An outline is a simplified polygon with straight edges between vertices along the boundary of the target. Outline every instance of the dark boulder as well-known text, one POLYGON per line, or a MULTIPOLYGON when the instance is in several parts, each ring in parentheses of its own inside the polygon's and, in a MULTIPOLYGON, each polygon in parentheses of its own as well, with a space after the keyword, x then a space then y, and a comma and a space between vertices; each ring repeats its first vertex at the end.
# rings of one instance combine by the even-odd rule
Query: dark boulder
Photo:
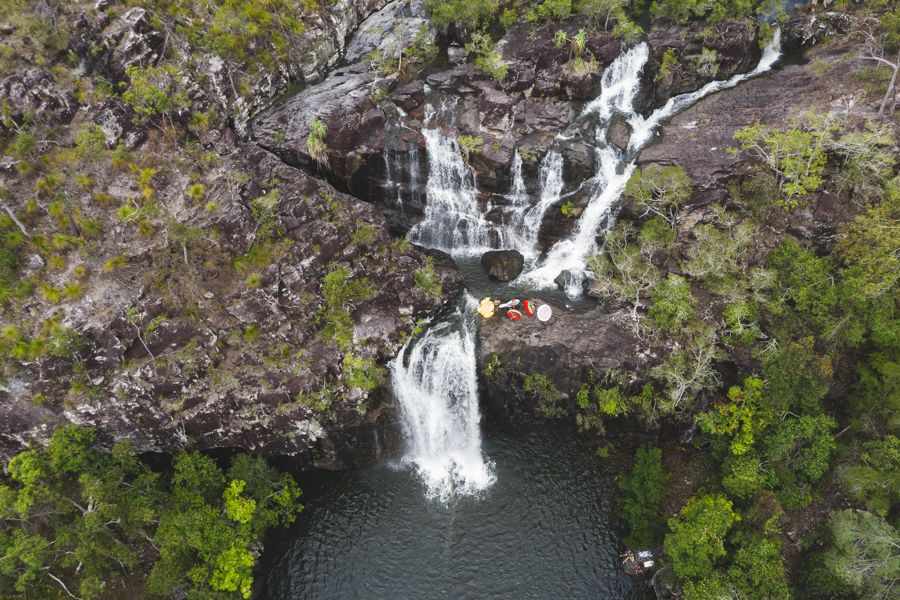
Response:
POLYGON ((497 250, 485 252, 482 256, 481 261, 482 265, 490 276, 500 281, 507 282, 516 278, 522 271, 524 264, 524 258, 522 254, 515 250, 497 250))
MULTIPOLYGON (((67 123, 72 117, 77 106, 72 89, 60 86, 49 72, 37 69, 30 69, 10 74, 0 79, 0 104, 4 109, 8 117, 18 122, 27 117, 34 119, 56 123, 67 123)), ((0 132, 5 128, 1 119, 0 119, 0 132)))
POLYGON ((623 151, 627 149, 630 138, 632 133, 632 129, 630 125, 624 117, 620 115, 615 115, 612 119, 607 134, 607 141, 623 151))

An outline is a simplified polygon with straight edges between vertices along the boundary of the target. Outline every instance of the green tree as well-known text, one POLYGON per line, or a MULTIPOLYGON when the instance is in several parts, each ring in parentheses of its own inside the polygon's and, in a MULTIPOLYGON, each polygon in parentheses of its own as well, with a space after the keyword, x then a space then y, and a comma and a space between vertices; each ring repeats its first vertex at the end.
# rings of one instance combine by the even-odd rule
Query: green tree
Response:
POLYGON ((882 518, 869 512, 848 509, 835 512, 829 519, 829 526, 833 539, 833 547, 825 554, 825 565, 831 573, 854 589, 862 597, 878 600, 888 600, 896 597, 896 587, 900 578, 900 533, 882 518))
POLYGON ((672 332, 682 329, 685 324, 695 317, 695 301, 691 293, 690 283, 683 277, 675 274, 669 274, 652 292, 650 297, 652 304, 648 311, 648 315, 661 330, 668 332, 672 332))
POLYGON ((662 217, 674 229, 676 225, 682 205, 690 199, 692 191, 692 184, 690 176, 681 167, 652 164, 634 171, 626 186, 625 195, 633 201, 638 209, 643 212, 643 216, 651 214, 662 217))
POLYGON ((892 507, 900 501, 900 439, 893 435, 887 435, 884 439, 866 443, 858 461, 845 469, 841 477, 843 484, 857 502, 864 503, 868 510, 882 516, 887 516, 892 507))
POLYGON ((746 377, 743 387, 733 386, 728 390, 726 402, 717 403, 713 409, 697 415, 696 421, 702 431, 709 434, 724 436, 730 440, 730 452, 734 455, 743 455, 752 449, 757 433, 771 421, 773 415, 763 406, 763 380, 753 377, 746 377))
POLYGON ((734 552, 732 563, 727 572, 727 577, 740 599, 751 600, 790 600, 792 594, 787 582, 786 574, 781 555, 781 544, 774 539, 764 538, 751 538, 734 552))
POLYGON ((665 497, 668 478, 662 464, 662 452, 660 448, 642 445, 636 452, 634 466, 630 473, 620 476, 619 485, 622 495, 620 513, 629 526, 629 535, 624 539, 628 546, 645 547, 658 543, 665 529, 665 523, 662 512, 662 503, 665 497))
POLYGON ((665 551, 671 559, 674 572, 681 580, 695 580, 704 578, 715 570, 716 561, 726 555, 724 544, 726 534, 740 518, 733 510, 731 501, 720 495, 692 496, 681 510, 678 517, 670 518, 669 523, 670 532, 665 538, 664 545, 665 551))
POLYGON ((779 488, 779 495, 783 504, 788 508, 806 507, 811 500, 811 485, 819 481, 829 468, 831 456, 837 446, 832 431, 837 427, 835 421, 827 415, 819 414, 785 418, 774 421, 767 429, 759 444, 760 454, 770 473, 770 479, 773 485, 779 488))
POLYGON ((775 174, 782 196, 781 205, 785 208, 792 208, 798 205, 804 196, 820 188, 824 180, 823 175, 827 160, 827 152, 832 135, 839 129, 839 125, 834 119, 807 114, 791 128, 782 130, 758 123, 748 126, 734 134, 734 138, 738 141, 740 150, 746 152, 759 159, 775 174))
POLYGON ((499 2, 495 0, 426 0, 426 9, 430 12, 432 25, 438 29, 442 29, 453 21, 460 21, 472 29, 476 29, 489 23, 495 16, 499 9, 499 2))

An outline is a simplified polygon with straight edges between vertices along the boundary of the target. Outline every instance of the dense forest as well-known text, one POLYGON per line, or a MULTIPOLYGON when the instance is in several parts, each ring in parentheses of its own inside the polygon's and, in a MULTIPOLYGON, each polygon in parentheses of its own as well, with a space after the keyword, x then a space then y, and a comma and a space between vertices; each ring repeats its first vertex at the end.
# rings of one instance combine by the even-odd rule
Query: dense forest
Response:
MULTIPOLYGON (((4 598, 250 598, 264 534, 303 518, 302 494, 293 476, 274 468, 271 457, 292 456, 301 467, 351 468, 372 462, 362 431, 387 430, 386 363, 459 294, 464 283, 452 264, 409 243, 371 200, 344 184, 348 151, 325 120, 310 118, 294 162, 283 134, 260 145, 247 140, 250 121, 285 95, 321 80, 336 65, 347 35, 384 3, 322 0, 4 0, 0 13, 0 430, 5 465, 0 482, 0 595, 4 598), (382 320, 392 325, 369 336, 359 331, 382 320)), ((662 30, 700 41, 696 55, 661 48, 650 78, 658 90, 674 81, 697 88, 733 68, 714 47, 736 21, 752 29, 754 54, 792 21, 813 15, 841 26, 817 34, 802 68, 809 77, 842 88, 827 110, 799 96, 789 119, 770 124, 764 114, 735 132, 724 152, 738 162, 720 195, 676 161, 637 165, 627 184, 617 218, 589 263, 588 300, 621 316, 624 330, 654 358, 641 370, 599 367, 574 374, 531 371, 493 352, 480 368, 486 391, 516 387, 516 397, 534 406, 532 427, 559 427, 621 469, 617 510, 625 547, 656 549, 663 558, 649 585, 661 596, 693 600, 813 598, 892 599, 900 595, 900 190, 897 95, 900 60, 900 13, 892 0, 837 0, 825 8, 764 0, 424 0, 428 18, 399 52, 368 51, 362 60, 373 83, 363 96, 368 111, 402 99, 403 84, 445 67, 454 48, 499 90, 513 90, 517 79, 500 43, 508 31, 530 31, 561 56, 554 69, 575 81, 600 75, 603 61, 591 36, 606 36, 625 49, 662 30)), ((475 129, 458 137, 459 150, 475 171, 498 146, 475 129)), ((550 210, 565 225, 584 211, 576 197, 550 210)))

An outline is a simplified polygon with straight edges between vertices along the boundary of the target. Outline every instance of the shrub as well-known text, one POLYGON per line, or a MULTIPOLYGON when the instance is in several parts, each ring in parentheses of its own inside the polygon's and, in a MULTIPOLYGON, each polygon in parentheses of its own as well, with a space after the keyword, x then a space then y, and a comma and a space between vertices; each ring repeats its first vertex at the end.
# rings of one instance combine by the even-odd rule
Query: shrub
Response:
POLYGON ((542 373, 528 374, 523 381, 523 387, 524 391, 537 398, 539 410, 548 418, 560 418, 564 413, 563 408, 557 405, 565 399, 565 395, 559 391, 555 384, 548 375, 542 373))
POLYGON ((426 9, 430 12, 432 25, 439 30, 443 28, 453 21, 461 21, 471 29, 476 29, 489 23, 499 10, 499 2, 495 0, 426 0, 426 9))
POLYGON ((480 150, 484 143, 484 139, 480 136, 464 135, 457 136, 457 141, 462 157, 465 162, 469 162, 470 156, 480 150))
POLYGON ((856 501, 864 504, 869 511, 886 517, 892 507, 900 501, 900 438, 888 434, 884 439, 866 443, 858 461, 845 469, 841 476, 842 483, 856 501))
POLYGON ((900 543, 900 534, 883 518, 868 512, 847 509, 833 513, 828 521, 833 540, 832 548, 825 555, 825 565, 832 574, 852 588, 861 597, 877 600, 888 600, 896 597, 896 584, 900 576, 900 563, 897 559, 897 548, 900 543))
POLYGON ((831 137, 839 127, 835 122, 827 118, 808 115, 792 128, 781 130, 765 125, 753 124, 735 133, 733 138, 738 141, 740 149, 762 160, 763 164, 773 171, 777 178, 779 190, 783 193, 781 207, 788 209, 796 207, 804 196, 820 187, 823 182, 823 174, 827 159, 827 152, 831 137))
POLYGON ((165 64, 160 66, 143 68, 135 66, 128 67, 126 72, 129 82, 127 88, 123 94, 123 99, 132 107, 136 114, 138 122, 145 122, 156 117, 171 117, 174 113, 187 109, 190 105, 190 99, 183 87, 181 81, 184 75, 176 67, 165 64))
POLYGON ((665 530, 665 521, 662 512, 662 504, 665 497, 668 476, 663 468, 661 459, 662 451, 658 447, 642 446, 636 452, 634 466, 630 473, 620 476, 619 487, 622 493, 620 512, 629 526, 629 534, 625 539, 625 544, 634 547, 647 547, 657 544, 665 530))
POLYGON ((439 275, 434 270, 433 258, 427 255, 424 265, 414 271, 414 280, 417 288, 429 295, 436 297, 440 297, 443 292, 439 275))
POLYGON ((651 295, 652 305, 648 311, 648 315, 660 329, 669 332, 673 332, 682 328, 686 323, 694 318, 695 314, 694 306, 695 301, 691 293, 690 285, 687 280, 678 275, 670 274, 654 289, 651 295))
POLYGON ((692 580, 701 579, 714 571, 716 560, 726 555, 724 544, 725 536, 731 528, 740 518, 733 510, 731 501, 720 495, 692 496, 681 510, 678 517, 669 519, 670 533, 665 537, 664 544, 665 551, 671 559, 674 572, 681 580, 692 580))
POLYGON ((507 66, 500 54, 495 51, 493 42, 488 34, 484 33, 474 33, 470 43, 465 44, 465 50, 468 56, 474 57, 474 62, 476 67, 501 83, 505 80, 507 73, 507 66))
POLYGON ((307 137, 306 144, 309 156, 319 164, 326 167, 328 163, 327 148, 325 140, 327 133, 327 127, 324 122, 318 119, 314 119, 310 124, 310 131, 307 137))
POLYGON ((343 370, 346 384, 350 387, 370 391, 375 389, 382 384, 386 376, 386 369, 377 364, 371 359, 355 355, 352 353, 348 353, 344 356, 343 363, 343 370))

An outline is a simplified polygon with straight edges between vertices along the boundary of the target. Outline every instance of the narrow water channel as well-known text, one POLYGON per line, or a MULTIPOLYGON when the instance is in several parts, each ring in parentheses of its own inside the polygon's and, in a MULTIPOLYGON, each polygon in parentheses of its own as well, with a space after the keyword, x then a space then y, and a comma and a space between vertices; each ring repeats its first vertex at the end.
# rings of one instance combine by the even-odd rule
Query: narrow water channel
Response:
POLYGON ((497 481, 478 495, 452 498, 446 503, 427 498, 425 486, 412 468, 392 463, 354 472, 309 474, 301 480, 306 508, 295 527, 268 541, 261 563, 263 573, 259 598, 266 600, 341 599, 443 600, 448 599, 563 599, 623 600, 639 598, 629 579, 617 567, 618 542, 610 524, 610 505, 616 489, 612 474, 571 437, 563 434, 533 433, 526 436, 501 433, 483 442, 484 455, 492 462, 497 481))

